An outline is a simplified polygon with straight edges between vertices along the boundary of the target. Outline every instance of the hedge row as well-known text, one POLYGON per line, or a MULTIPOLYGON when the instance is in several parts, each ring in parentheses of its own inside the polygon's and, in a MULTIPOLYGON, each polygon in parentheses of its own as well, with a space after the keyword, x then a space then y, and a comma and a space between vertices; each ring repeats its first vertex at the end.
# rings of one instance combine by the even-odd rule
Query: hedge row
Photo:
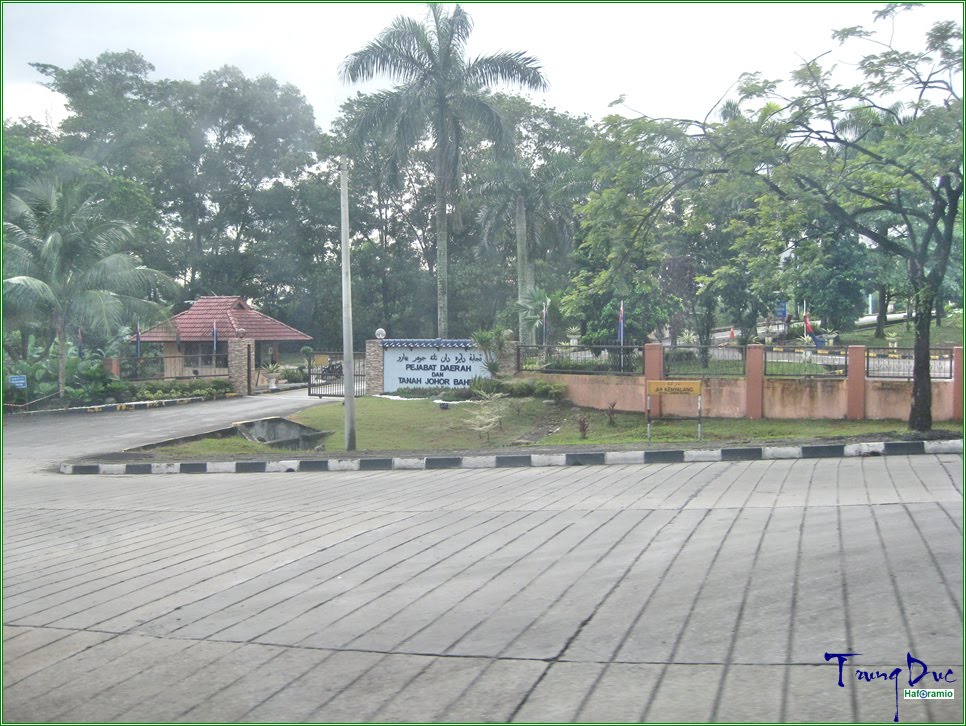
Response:
POLYGON ((400 388, 393 395, 409 398, 420 398, 435 397, 448 401, 470 400, 480 397, 480 393, 488 394, 501 393, 514 398, 524 398, 531 397, 559 401, 566 396, 566 385, 529 379, 478 378, 473 379, 470 388, 400 388))

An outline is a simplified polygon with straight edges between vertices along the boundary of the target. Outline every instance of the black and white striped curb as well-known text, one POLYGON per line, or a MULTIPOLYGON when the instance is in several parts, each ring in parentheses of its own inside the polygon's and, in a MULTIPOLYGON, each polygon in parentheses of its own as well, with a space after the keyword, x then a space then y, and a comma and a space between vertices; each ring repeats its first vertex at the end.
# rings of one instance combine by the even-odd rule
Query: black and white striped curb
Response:
POLYGON ((232 461, 165 463, 123 463, 61 464, 60 472, 66 474, 123 475, 205 473, 249 473, 461 469, 595 465, 632 465, 637 464, 739 461, 929 454, 963 454, 963 440, 891 442, 742 448, 592 452, 548 454, 508 454, 502 455, 305 459, 261 461, 232 461))

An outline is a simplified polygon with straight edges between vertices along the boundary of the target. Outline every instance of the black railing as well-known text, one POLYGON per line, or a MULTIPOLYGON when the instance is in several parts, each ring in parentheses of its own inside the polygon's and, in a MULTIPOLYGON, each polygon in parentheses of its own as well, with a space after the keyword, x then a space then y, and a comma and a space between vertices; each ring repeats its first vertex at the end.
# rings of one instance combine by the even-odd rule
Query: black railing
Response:
POLYGON ((595 375, 643 375, 643 344, 626 343, 622 345, 580 345, 518 346, 518 370, 535 372, 595 375))
POLYGON ((308 370, 308 395, 320 397, 344 397, 347 383, 353 386, 353 396, 362 396, 366 394, 366 361, 364 353, 355 353, 354 358, 351 365, 346 365, 342 353, 321 353, 315 355, 313 363, 308 370))
MULTIPOLYGON (((914 349, 908 348, 866 348, 866 376, 870 378, 890 378, 911 380, 913 376, 914 360, 914 349)), ((953 349, 930 349, 930 377, 934 379, 951 379, 953 375, 953 349)))
POLYGON ((743 377, 745 373, 746 350, 745 346, 730 346, 677 345, 664 347, 663 352, 664 378, 669 379, 707 378, 714 377, 743 377))
POLYGON ((765 346, 765 363, 764 372, 765 376, 779 377, 816 378, 843 378, 848 376, 848 362, 847 347, 838 347, 826 346, 814 347, 802 345, 765 346))

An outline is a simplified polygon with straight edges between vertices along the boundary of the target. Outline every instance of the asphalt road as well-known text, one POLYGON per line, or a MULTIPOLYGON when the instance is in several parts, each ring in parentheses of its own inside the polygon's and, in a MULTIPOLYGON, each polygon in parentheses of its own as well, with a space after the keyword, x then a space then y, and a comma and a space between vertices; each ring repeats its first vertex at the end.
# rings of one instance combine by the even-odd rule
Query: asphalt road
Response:
POLYGON ((304 388, 284 392, 163 408, 109 413, 42 414, 9 416, 4 419, 3 442, 4 474, 27 472, 58 466, 61 461, 88 455, 110 453, 175 437, 201 433, 230 425, 234 422, 276 415, 285 415, 319 403, 321 399, 308 397, 304 388))
POLYGON ((893 721, 962 721, 962 458, 954 455, 560 468, 271 474, 68 477, 47 470, 62 458, 109 450, 299 407, 310 401, 297 393, 142 412, 7 421, 4 445, 4 722, 284 721, 893 721), (952 688, 953 700, 910 700, 901 691, 926 668, 919 686, 952 688), (858 672, 896 676, 896 680, 859 681, 858 672), (825 653, 844 653, 840 688, 837 659, 825 653))

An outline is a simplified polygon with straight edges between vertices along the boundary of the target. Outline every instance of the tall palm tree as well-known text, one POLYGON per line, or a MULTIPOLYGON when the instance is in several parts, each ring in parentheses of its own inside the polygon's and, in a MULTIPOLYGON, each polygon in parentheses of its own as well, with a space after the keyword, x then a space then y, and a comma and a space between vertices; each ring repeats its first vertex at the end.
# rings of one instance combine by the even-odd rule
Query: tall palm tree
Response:
POLYGON ((532 299, 536 288, 535 261, 556 255, 566 257, 571 251, 576 222, 573 207, 585 192, 587 187, 565 155, 545 154, 538 165, 518 155, 512 159, 500 158, 488 171, 490 176, 478 187, 484 199, 479 216, 482 229, 482 243, 489 246, 499 228, 512 229, 515 241, 517 272, 517 295, 520 343, 533 345, 532 326, 528 322, 528 299, 532 299))
POLYGON ((146 321, 159 318, 163 310, 158 302, 150 300, 172 283, 161 273, 143 266, 137 256, 125 250, 130 234, 130 226, 126 222, 104 219, 95 198, 86 196, 80 183, 64 183, 54 177, 31 181, 17 194, 7 199, 3 232, 4 267, 3 294, 5 303, 18 318, 41 324, 53 334, 58 350, 58 393, 64 398, 68 339, 72 333, 80 329, 111 335, 133 314, 146 321))
POLYGON ((429 133, 432 140, 434 156, 438 335, 445 338, 448 333, 448 248, 447 205, 460 173, 460 155, 465 125, 476 125, 499 149, 509 146, 509 135, 498 113, 485 97, 485 91, 496 84, 507 83, 534 90, 545 89, 546 83, 537 60, 520 52, 504 52, 468 59, 465 54, 466 43, 472 29, 471 17, 457 4, 449 15, 441 5, 429 4, 430 23, 423 23, 400 16, 364 48, 348 56, 342 65, 341 74, 344 81, 363 82, 384 74, 397 84, 394 89, 373 94, 353 133, 362 138, 374 132, 391 133, 396 156, 399 161, 429 133))

